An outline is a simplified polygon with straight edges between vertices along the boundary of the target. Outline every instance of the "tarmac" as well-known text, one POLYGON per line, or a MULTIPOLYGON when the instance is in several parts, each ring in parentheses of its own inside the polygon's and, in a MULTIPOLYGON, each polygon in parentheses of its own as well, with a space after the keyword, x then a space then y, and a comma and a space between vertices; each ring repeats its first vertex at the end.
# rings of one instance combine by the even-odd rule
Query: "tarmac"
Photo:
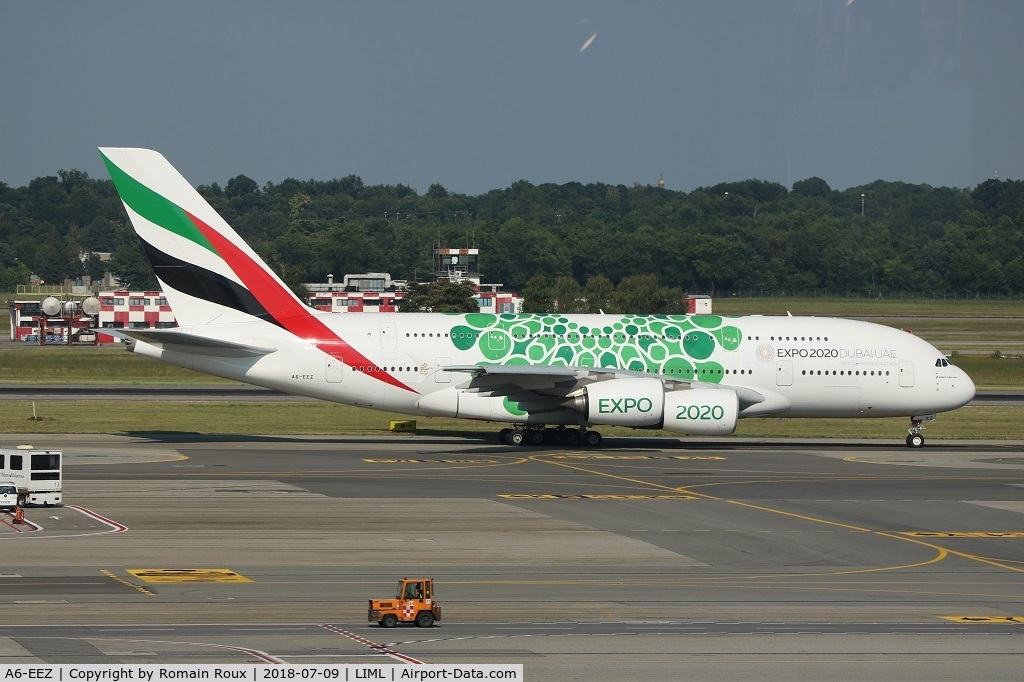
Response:
POLYGON ((487 439, 398 436, 320 438, 153 435, 135 436, 3 436, 4 448, 26 443, 65 450, 64 508, 28 508, 23 527, 0 515, 0 663, 398 663, 392 653, 429 663, 524 663, 526 679, 790 679, 799 674, 839 679, 1020 679, 1024 625, 1024 441, 931 441, 919 451, 896 441, 608 438, 599 450, 508 447, 487 439), (443 615, 436 628, 384 630, 366 621, 367 598, 391 596, 399 576, 433 576, 443 615))

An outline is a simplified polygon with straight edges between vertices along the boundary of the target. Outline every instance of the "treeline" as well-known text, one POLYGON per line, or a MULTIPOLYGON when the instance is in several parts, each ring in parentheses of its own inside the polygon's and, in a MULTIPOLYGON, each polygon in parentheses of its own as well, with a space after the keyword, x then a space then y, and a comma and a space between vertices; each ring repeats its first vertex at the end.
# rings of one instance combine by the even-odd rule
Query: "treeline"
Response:
MULTIPOLYGON (((709 293, 725 290, 825 289, 840 292, 963 291, 1002 293, 1024 291, 1024 181, 989 180, 970 190, 882 181, 838 192, 816 177, 797 182, 790 189, 773 182, 750 180, 699 188, 689 193, 653 187, 577 183, 535 185, 525 181, 478 196, 455 195, 436 183, 422 195, 406 185, 365 185, 357 175, 328 181, 290 179, 262 185, 242 174, 225 183, 200 186, 199 191, 290 284, 325 280, 328 274, 387 271, 395 278, 424 279, 432 269, 431 245, 479 246, 484 279, 521 291, 537 276, 527 293, 585 306, 612 287, 610 306, 617 307, 636 291, 709 293)), ((0 183, 0 288, 27 281, 29 271, 52 283, 86 274, 98 276, 104 267, 97 259, 80 260, 79 253, 112 251, 111 271, 133 287, 152 286, 151 276, 111 182, 76 171, 61 171, 55 177, 41 177, 18 189, 0 183)))

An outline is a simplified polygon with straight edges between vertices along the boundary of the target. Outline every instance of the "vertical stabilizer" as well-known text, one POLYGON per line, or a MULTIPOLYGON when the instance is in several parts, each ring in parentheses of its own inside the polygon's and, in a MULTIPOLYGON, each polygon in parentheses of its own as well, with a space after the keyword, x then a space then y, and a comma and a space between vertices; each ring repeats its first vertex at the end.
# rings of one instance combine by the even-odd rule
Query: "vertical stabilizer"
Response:
POLYGON ((237 322, 258 318, 283 327, 285 319, 308 315, 310 311, 263 261, 164 157, 155 151, 133 148, 101 148, 100 152, 179 325, 185 326, 237 322))

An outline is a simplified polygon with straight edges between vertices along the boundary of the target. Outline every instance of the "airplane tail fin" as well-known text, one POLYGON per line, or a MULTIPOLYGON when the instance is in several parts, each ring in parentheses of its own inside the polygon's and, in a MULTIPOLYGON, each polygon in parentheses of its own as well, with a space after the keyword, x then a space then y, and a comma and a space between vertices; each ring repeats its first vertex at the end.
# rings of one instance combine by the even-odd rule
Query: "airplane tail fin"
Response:
POLYGON ((151 150, 132 148, 101 148, 100 152, 179 325, 183 326, 235 322, 259 318, 285 328, 285 319, 306 316, 312 313, 264 262, 161 154, 151 150))

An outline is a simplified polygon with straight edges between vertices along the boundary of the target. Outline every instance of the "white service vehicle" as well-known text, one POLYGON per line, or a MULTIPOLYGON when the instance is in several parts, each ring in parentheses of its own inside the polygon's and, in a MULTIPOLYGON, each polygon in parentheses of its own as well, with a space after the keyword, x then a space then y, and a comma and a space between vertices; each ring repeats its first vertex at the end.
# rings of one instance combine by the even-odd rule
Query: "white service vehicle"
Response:
POLYGON ((6 481, 0 481, 0 510, 12 510, 17 506, 18 493, 17 488, 12 482, 6 481))
POLYGON ((0 487, 8 482, 16 488, 16 497, 18 506, 62 506, 62 451, 35 449, 31 446, 20 446, 15 449, 0 449, 0 487))

